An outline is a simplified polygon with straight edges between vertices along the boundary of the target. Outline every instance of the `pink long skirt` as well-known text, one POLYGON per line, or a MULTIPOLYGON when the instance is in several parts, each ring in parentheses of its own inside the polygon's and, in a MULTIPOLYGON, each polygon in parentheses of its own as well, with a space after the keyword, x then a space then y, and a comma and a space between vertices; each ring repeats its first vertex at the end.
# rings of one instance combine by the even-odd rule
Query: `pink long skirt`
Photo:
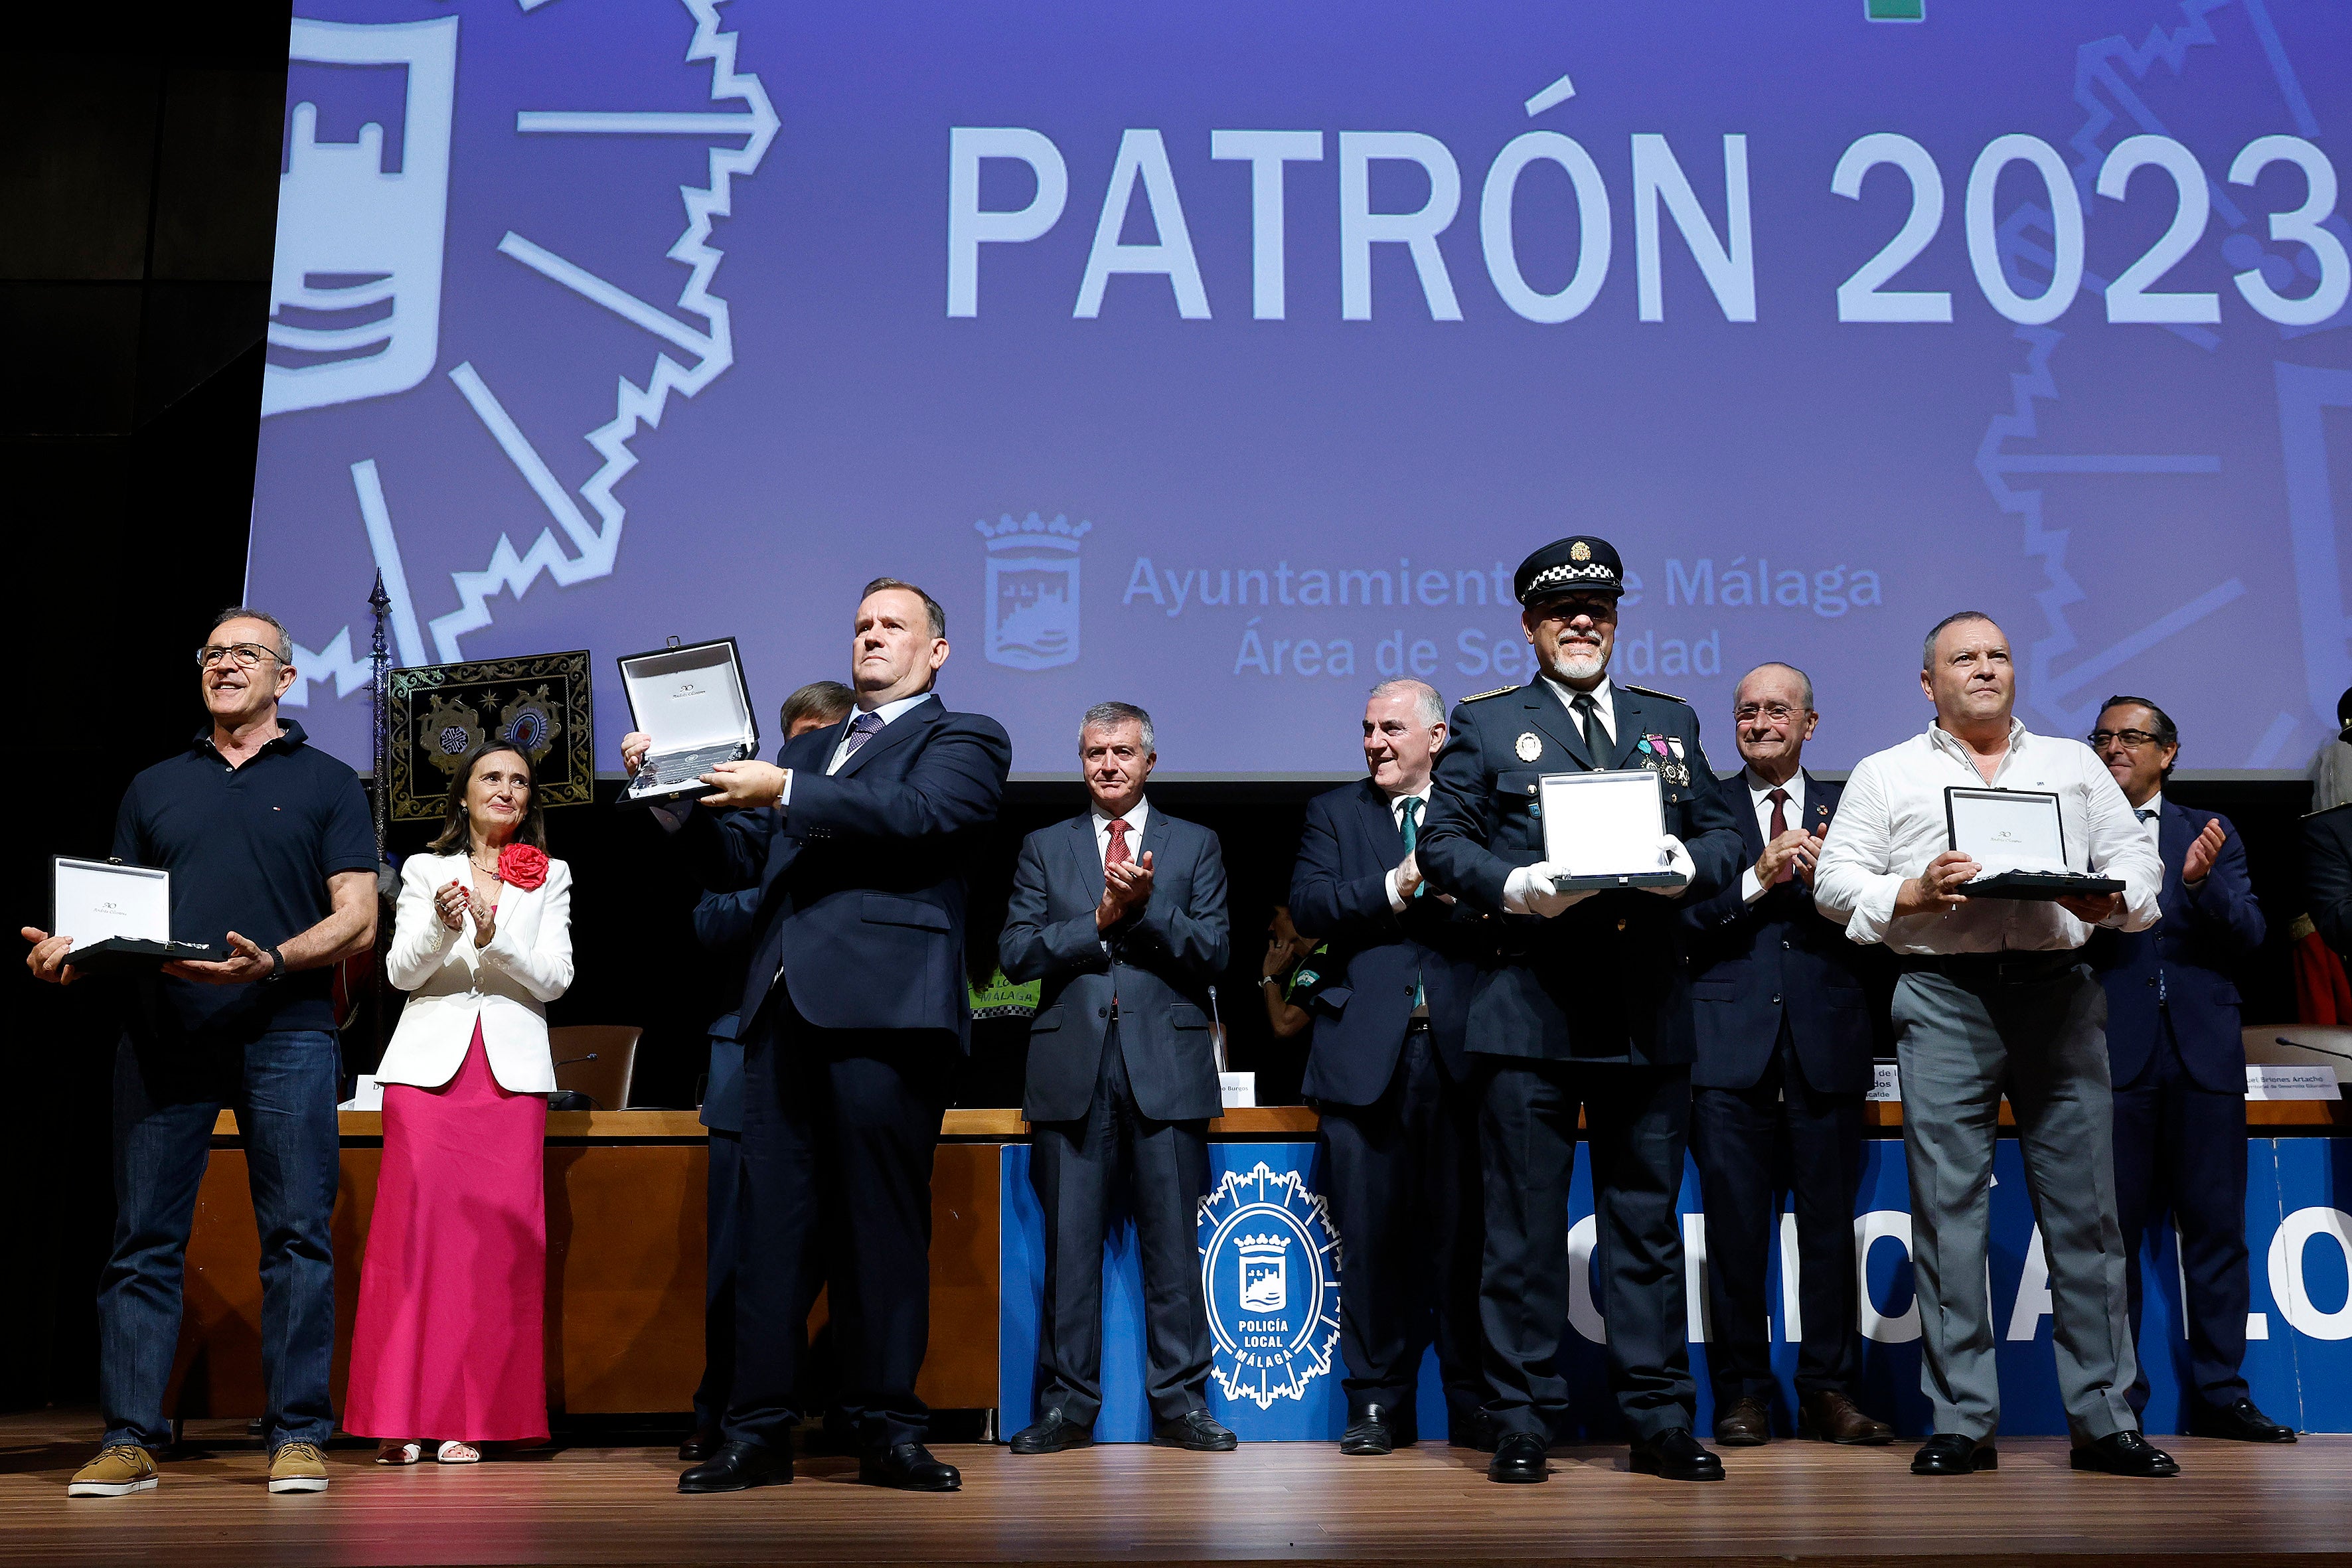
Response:
POLYGON ((549 1434, 543 1344, 545 1270, 544 1098, 505 1091, 491 1074, 478 1020, 463 1064, 452 1081, 437 1089, 386 1085, 383 1101, 383 1156, 362 1276, 343 1425, 347 1432, 378 1438, 483 1441, 544 1439, 549 1434))

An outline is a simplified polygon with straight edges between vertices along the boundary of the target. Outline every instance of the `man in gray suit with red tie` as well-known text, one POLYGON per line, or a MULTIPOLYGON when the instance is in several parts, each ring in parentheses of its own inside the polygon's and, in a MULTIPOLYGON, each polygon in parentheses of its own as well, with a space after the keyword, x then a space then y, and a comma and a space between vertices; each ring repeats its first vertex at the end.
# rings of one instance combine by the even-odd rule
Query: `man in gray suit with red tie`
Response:
POLYGON ((1853 1403, 1861 1356, 1853 1220, 1874 1048, 1864 969, 1875 960, 1812 906, 1813 858, 1834 817, 1842 786, 1814 778, 1801 767, 1801 750, 1819 721, 1809 676, 1777 661, 1751 669, 1734 691, 1734 735, 1745 767, 1721 783, 1739 830, 1747 865, 1736 883, 1685 910, 1697 1049, 1693 1072, 1692 1149, 1700 1173, 1706 1218, 1710 1335, 1707 1354, 1716 1399, 1715 1437, 1725 1447, 1760 1446, 1769 1440, 1776 1381, 1770 1369, 1766 1276, 1772 1232, 1780 1215, 1784 1155, 1795 1222, 1801 1347, 1797 1373, 1800 1432, 1841 1444, 1885 1445, 1895 1434, 1853 1403))
POLYGON ((1483 1393, 1477 1300, 1481 1249, 1477 1106, 1465 1035, 1476 970, 1470 931, 1477 917, 1424 882, 1416 852, 1436 756, 1448 733, 1440 694, 1422 680, 1393 679, 1373 689, 1364 713, 1361 742, 1370 776, 1309 802, 1289 899, 1294 919, 1330 944, 1312 1001, 1313 1037, 1302 1087, 1318 1110, 1327 1187, 1345 1251, 1340 1318, 1349 1418, 1339 1446, 1346 1455, 1382 1455, 1417 1441, 1413 1395, 1423 1349, 1434 1342, 1449 1409, 1449 1438, 1475 1447, 1483 1393))
POLYGON ((1014 1454, 1036 1455, 1090 1445, 1100 1405, 1101 1271, 1111 1197, 1124 1180, 1130 1191, 1142 1261, 1149 1395, 1155 1444, 1212 1452, 1234 1448, 1235 1436, 1209 1415, 1205 1394, 1213 1357, 1198 1258, 1197 1206, 1208 1185, 1206 1124, 1222 1108, 1205 995, 1228 958, 1227 880, 1214 834, 1151 807, 1143 793, 1157 755, 1150 715, 1131 704, 1107 701, 1087 710, 1080 731, 1081 763, 1092 805, 1084 815, 1027 836, 1019 858, 998 952, 1009 979, 1044 982, 1029 1044, 1023 1115, 1032 1125, 1032 1180, 1044 1211, 1046 1263, 1034 1422, 1011 1439, 1014 1454))

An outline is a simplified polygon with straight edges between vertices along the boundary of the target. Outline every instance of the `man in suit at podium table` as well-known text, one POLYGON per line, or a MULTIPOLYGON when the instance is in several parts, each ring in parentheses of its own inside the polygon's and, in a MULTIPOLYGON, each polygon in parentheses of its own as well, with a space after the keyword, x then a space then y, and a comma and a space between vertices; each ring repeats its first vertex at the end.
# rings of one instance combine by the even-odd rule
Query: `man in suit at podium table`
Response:
MULTIPOLYGON (((680 1491, 701 1494, 789 1481, 807 1306, 821 1271, 842 1349, 843 1407, 859 1440, 861 1482, 926 1492, 959 1489, 961 1475, 924 1447, 927 1412, 915 1389, 929 1339, 930 1178, 942 1111, 970 1030, 963 953, 967 870, 978 837, 996 817, 1011 759, 1010 737, 992 718, 947 710, 931 688, 950 652, 942 608, 913 584, 885 577, 868 584, 855 615, 851 657, 856 711, 849 721, 786 741, 776 763, 723 763, 704 779, 714 788, 677 826, 675 841, 709 889, 760 889, 759 914, 740 1008, 744 1040, 741 1226, 736 1303, 738 1359, 719 1453, 680 1476, 680 1491)), ((621 747, 632 773, 642 763, 652 737, 632 732, 621 747)))
POLYGON ((1237 1438, 1206 1409, 1213 1353, 1198 1258, 1198 1205, 1207 1188, 1206 1124, 1222 1108, 1205 995, 1228 958, 1227 880, 1214 834, 1150 806, 1143 791, 1157 757, 1150 715, 1129 703, 1102 702, 1086 711, 1078 741, 1090 810, 1028 836, 1020 853, 998 952, 1008 979, 1044 982, 1029 1040, 1023 1115, 1032 1125, 1032 1180, 1045 1215, 1045 1271, 1034 1422, 1011 1439, 1013 1453, 1030 1456, 1090 1445, 1100 1404, 1102 1258, 1112 1195, 1124 1179, 1131 1194, 1143 1274, 1148 1386, 1155 1444, 1211 1452, 1234 1449, 1237 1438))
POLYGON ((1416 854, 1436 754, 1448 734, 1440 694, 1421 680, 1393 679, 1374 688, 1363 714, 1362 744, 1370 775, 1309 802, 1290 893, 1293 918, 1330 943, 1309 1008, 1314 1031, 1302 1089, 1318 1109, 1332 1214, 1345 1249, 1340 1312, 1349 1410, 1341 1453, 1377 1455, 1416 1442, 1414 1395, 1423 1347, 1435 1343, 1454 1442, 1475 1447, 1482 1392, 1477 1302, 1481 1227, 1476 1113, 1464 1031, 1475 968, 1455 900, 1426 886, 1416 854))
POLYGON ((1569 1314, 1568 1197, 1581 1108, 1588 1131, 1598 1224, 1597 1252, 1611 1388, 1632 1437, 1632 1468, 1675 1480, 1721 1480, 1723 1464, 1694 1437, 1695 1395, 1685 1331, 1684 1254, 1675 1205, 1684 1172, 1694 1042, 1679 902, 1708 896, 1737 879, 1742 857, 1738 831, 1701 748, 1697 715, 1676 697, 1612 683, 1608 674, 1624 582, 1619 553, 1605 541, 1580 535, 1548 544, 1520 564, 1514 582, 1538 674, 1525 686, 1478 694, 1456 705, 1417 855, 1433 885, 1486 917, 1487 939, 1470 1003, 1465 1041, 1477 1064, 1485 1231, 1480 1305, 1488 1385, 1486 1411, 1497 1444, 1489 1479, 1527 1484, 1547 1480, 1546 1447, 1570 1417, 1560 1346, 1569 1314), (1544 773, 1640 769, 1657 774, 1664 832, 1655 848, 1659 884, 1594 891, 1558 889, 1538 795, 1544 773))
MULTIPOLYGON (((2178 1231, 2191 1374, 2187 1426, 2193 1434, 2258 1442, 2294 1442, 2297 1433, 2259 1410, 2241 1373, 2251 1295, 2245 1224, 2247 1166, 2244 1056, 2239 995, 2229 971, 2263 943, 2266 924, 2250 883, 2245 849, 2226 818, 2166 799, 2163 790, 2179 755, 2179 733, 2168 715, 2145 698, 2108 698, 2088 739, 2156 844, 2163 867, 2159 924, 2144 931, 2096 931, 2088 951, 2109 1000, 2106 1038, 2114 1098, 2114 1150, 2118 1216, 2126 1250, 2130 1322, 2137 1342, 2142 1316, 2142 1239, 2152 1219, 2168 1210, 2178 1231)), ((2150 1387, 2144 1358, 2129 1395, 2134 1411, 2145 1411, 2150 1387)))
POLYGON ((1690 951, 1696 1032, 1692 1142, 1705 1202, 1710 1331, 1707 1360, 1716 1394, 1715 1439, 1727 1447, 1769 1443, 1774 1394, 1766 1279, 1772 1229, 1780 1212, 1784 1148, 1795 1227, 1799 1278, 1799 1431, 1840 1444, 1891 1443, 1893 1428, 1862 1412, 1852 1397, 1862 1370, 1853 1211, 1863 1152, 1863 1110, 1873 1079, 1873 1043, 1864 972, 1869 955, 1812 906, 1814 856, 1833 818, 1842 787, 1804 772, 1801 752, 1819 722, 1809 676, 1777 661, 1748 671, 1734 692, 1734 735, 1745 768, 1723 781, 1748 863, 1735 885, 1682 911, 1690 951))

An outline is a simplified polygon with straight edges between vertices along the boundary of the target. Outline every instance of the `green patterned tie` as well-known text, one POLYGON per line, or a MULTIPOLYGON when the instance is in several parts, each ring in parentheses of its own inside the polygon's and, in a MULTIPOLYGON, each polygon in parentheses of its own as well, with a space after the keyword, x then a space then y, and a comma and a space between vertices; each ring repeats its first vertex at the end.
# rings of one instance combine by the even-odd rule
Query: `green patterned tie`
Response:
MULTIPOLYGON (((1415 852, 1418 839, 1418 824, 1423 803, 1418 796, 1412 796, 1402 800, 1401 828, 1404 848, 1409 856, 1415 852)), ((1425 993, 1420 977, 1417 973, 1413 1004, 1417 1009, 1425 1004, 1425 993)), ((1418 900, 1427 891, 1425 879, 1415 887, 1412 899, 1418 900)))

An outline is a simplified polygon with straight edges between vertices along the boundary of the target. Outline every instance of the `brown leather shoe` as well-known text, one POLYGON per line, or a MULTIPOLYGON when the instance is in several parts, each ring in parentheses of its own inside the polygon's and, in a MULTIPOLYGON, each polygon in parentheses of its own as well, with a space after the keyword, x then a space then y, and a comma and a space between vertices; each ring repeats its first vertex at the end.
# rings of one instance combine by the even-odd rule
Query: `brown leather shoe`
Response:
POLYGON ((1867 1415, 1844 1393, 1824 1392, 1806 1396, 1800 1401, 1800 1434, 1836 1444, 1857 1446, 1882 1446, 1892 1442, 1895 1435, 1890 1426, 1867 1415))
POLYGON ((1715 1439, 1719 1446, 1728 1447, 1761 1447, 1771 1441, 1769 1412, 1761 1402, 1751 1397, 1742 1397, 1717 1414, 1714 1426, 1715 1439))

